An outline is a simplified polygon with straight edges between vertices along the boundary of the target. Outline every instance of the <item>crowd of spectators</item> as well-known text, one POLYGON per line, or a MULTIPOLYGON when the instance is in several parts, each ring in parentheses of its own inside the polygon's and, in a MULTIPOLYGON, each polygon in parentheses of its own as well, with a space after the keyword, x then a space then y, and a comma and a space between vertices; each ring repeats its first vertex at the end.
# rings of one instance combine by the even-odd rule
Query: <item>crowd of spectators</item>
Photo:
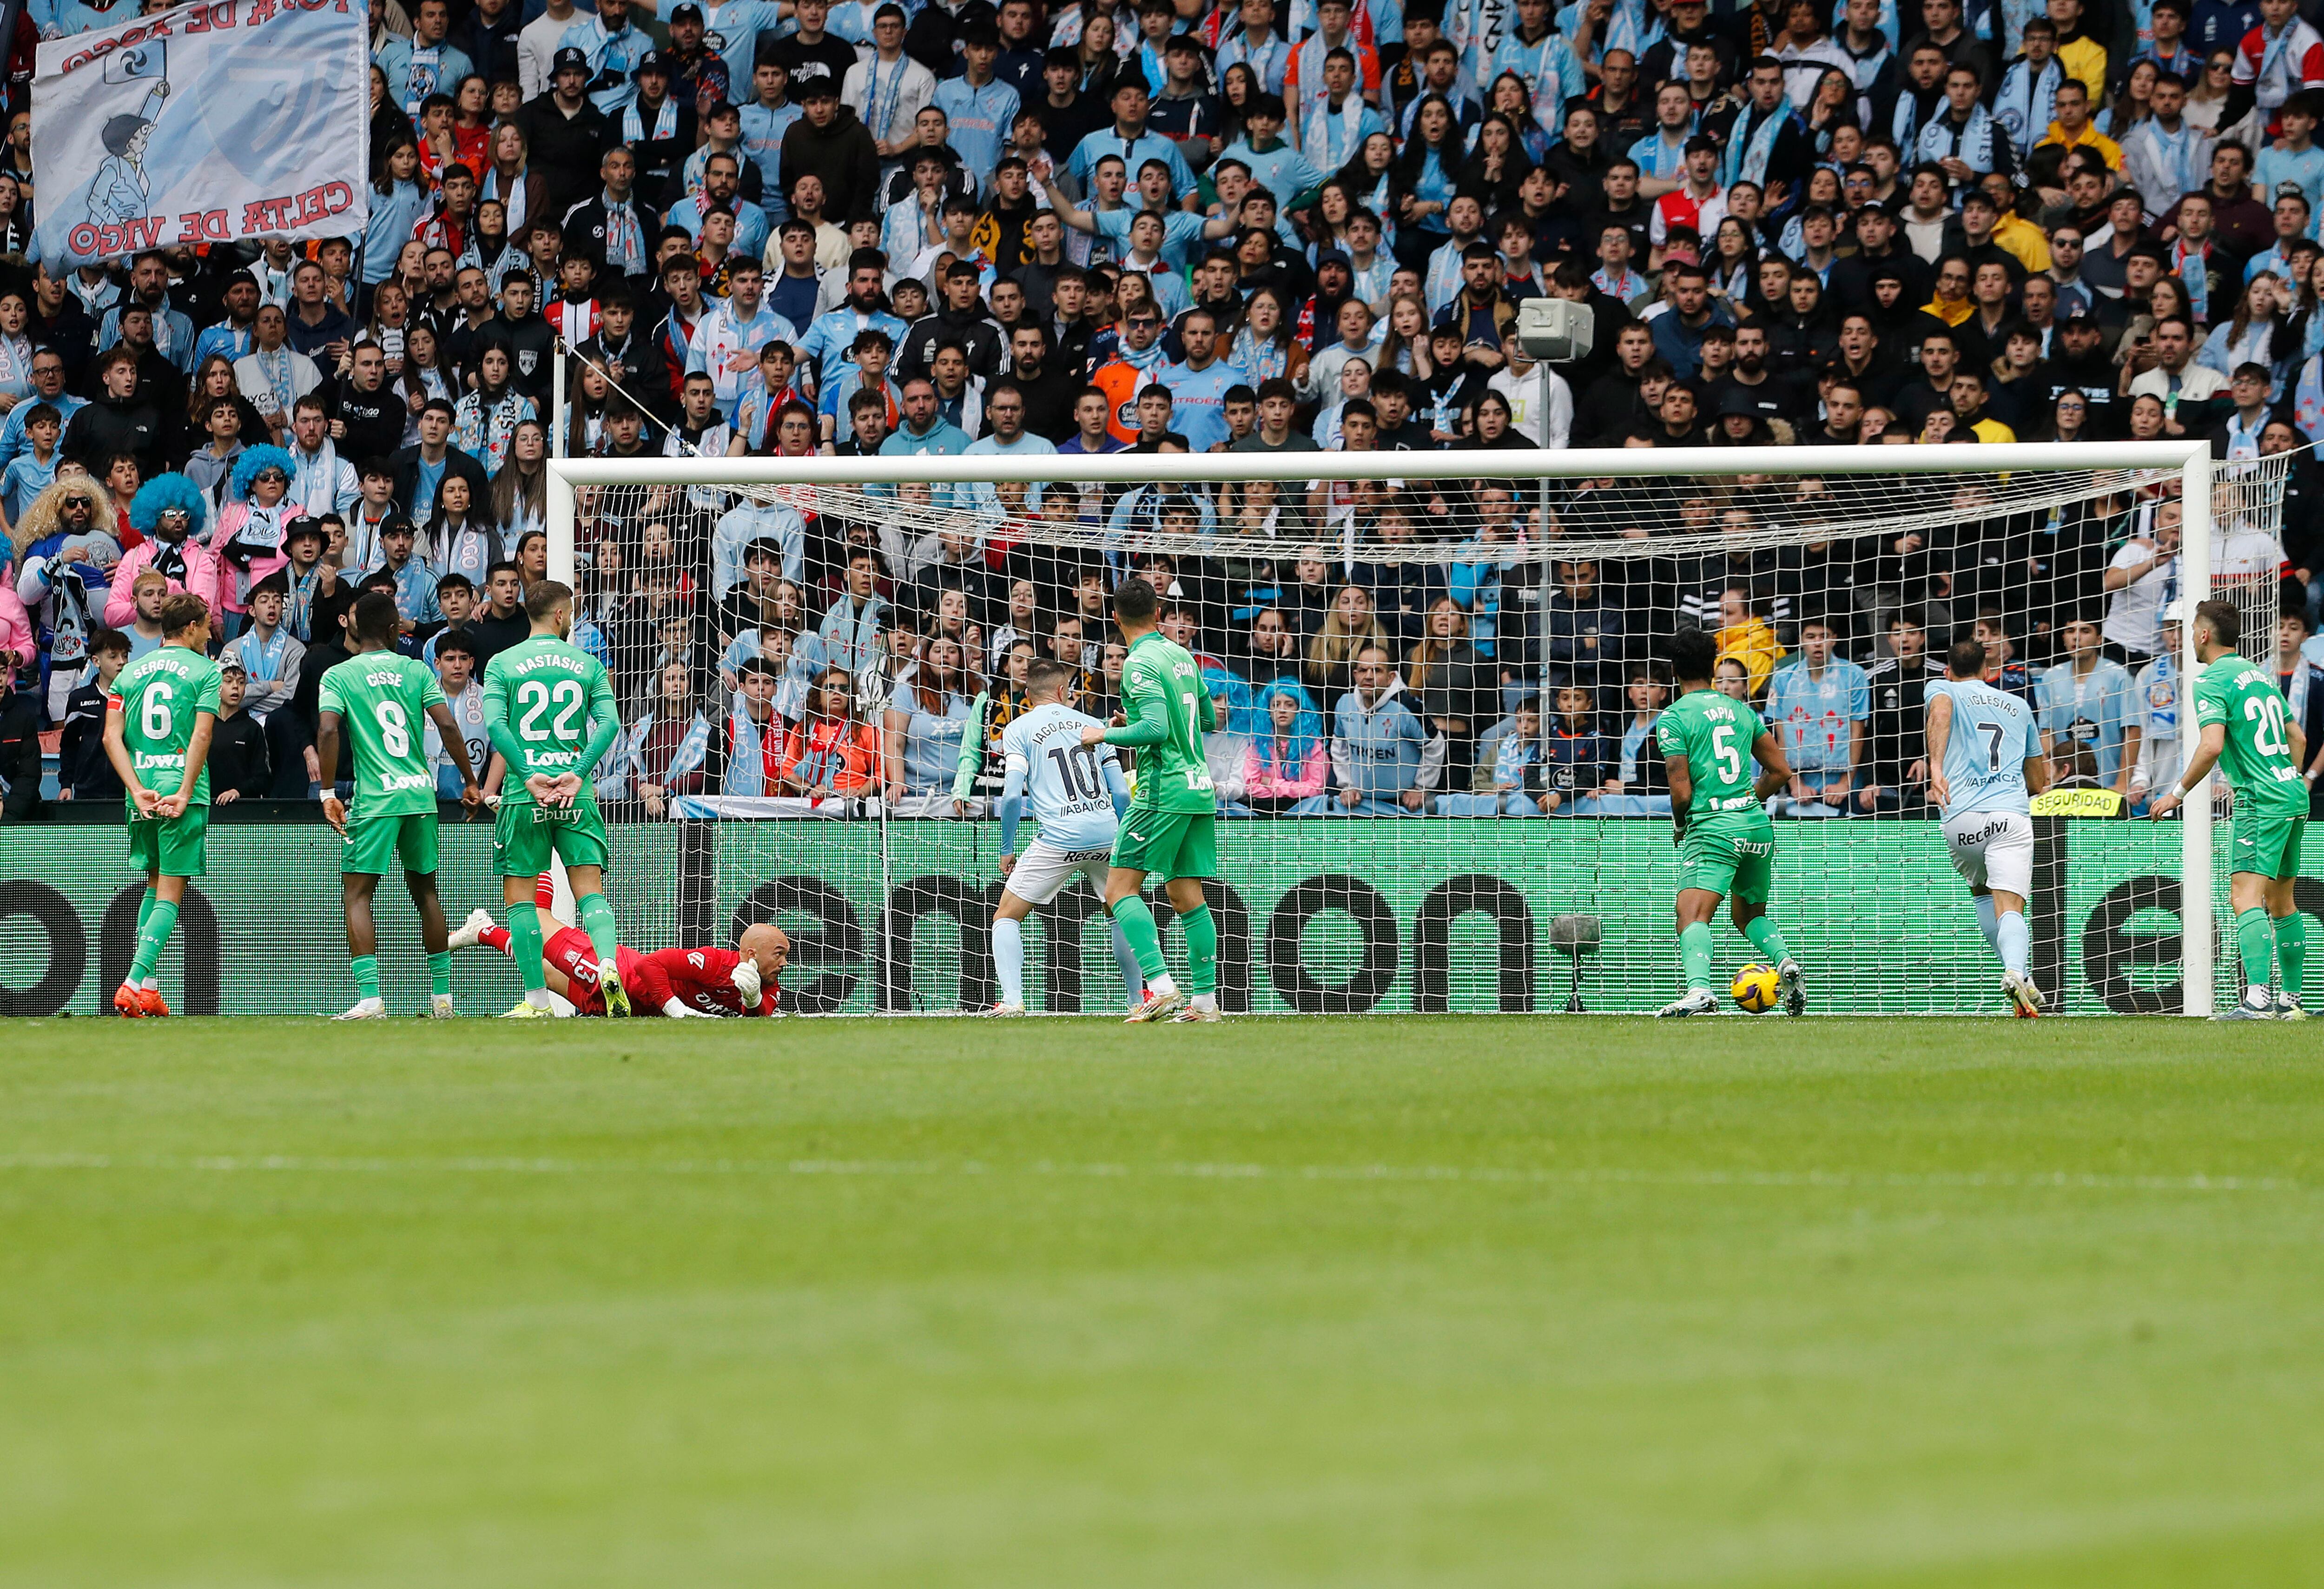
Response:
MULTIPOLYGON (((1657 643, 1684 623, 1719 631, 1722 677, 1784 734, 1800 815, 1921 809, 1918 706, 1928 659, 1965 633, 1986 637, 1997 680, 2036 697, 2061 774, 2138 795, 2176 734, 2177 503, 2158 485, 2017 513, 1966 451, 1944 525, 1867 535, 1860 496, 1789 474, 1540 485, 1502 457, 1458 480, 1362 483, 1334 474, 1327 452, 2206 438, 2231 463, 2298 450, 2324 437, 2323 39, 2292 0, 1768 0, 1711 9, 1701 0, 1238 0, 599 1, 372 0, 370 220, 360 237, 161 252, 59 273, 23 255, 41 199, 23 113, 0 162, 0 691, 6 815, 39 813, 46 734, 60 800, 114 793, 97 742, 105 682, 157 637, 159 597, 192 589, 216 608, 232 716, 213 759, 221 799, 310 797, 315 685, 360 590, 387 590, 484 751, 476 675, 522 633, 521 592, 546 573, 546 457, 1058 455, 1044 485, 899 494, 892 516, 681 487, 583 494, 581 635, 613 669, 628 727, 600 790, 623 809, 975 815, 998 785, 993 749, 1035 655, 1071 661, 1087 709, 1110 713, 1121 658, 1104 620, 1109 585, 1135 566, 1168 596, 1166 630, 1197 655, 1231 712, 1213 751, 1228 809, 1249 814, 1642 814, 1664 808, 1649 723, 1669 694, 1657 643), (1314 481, 1194 488, 1076 484, 1075 455, 1316 452, 1314 481), (1593 353, 1545 373, 1517 342, 1517 304, 1546 293, 1589 306, 1593 353), (1125 531, 1111 555, 1063 553, 1041 522, 1125 531), (1579 526, 1636 541, 1635 556, 1557 558, 1579 526), (1277 556, 1204 556, 1205 532, 1278 542, 1277 556), (1712 555, 1657 553, 1673 531, 1731 537, 1712 555)), ((2305 715, 2319 605, 2316 474, 2301 456, 2282 493, 2281 535, 2222 529, 2214 559, 2226 577, 2281 587, 2286 686, 2305 715)), ((26 14, 50 38, 108 20, 75 0, 34 0, 26 14)))

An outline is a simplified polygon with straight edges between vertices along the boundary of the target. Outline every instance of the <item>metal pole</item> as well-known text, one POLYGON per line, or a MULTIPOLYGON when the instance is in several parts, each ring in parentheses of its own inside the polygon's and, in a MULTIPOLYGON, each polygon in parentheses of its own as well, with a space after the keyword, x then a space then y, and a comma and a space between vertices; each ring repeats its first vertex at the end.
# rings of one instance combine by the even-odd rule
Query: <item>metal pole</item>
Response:
MULTIPOLYGON (((1548 361, 1541 361, 1536 366, 1538 389, 1536 399, 1538 409, 1536 419, 1545 448, 1547 441, 1547 418, 1551 411, 1553 370, 1548 361)), ((1540 478, 1538 498, 1540 520, 1539 532, 1544 540, 1548 538, 1551 476, 1545 473, 1540 478)), ((1577 957, 1577 977, 1579 962, 1577 957)))
POLYGON ((566 457, 567 430, 567 362, 561 337, 552 339, 552 373, 550 447, 550 458, 560 459, 566 457))
MULTIPOLYGON (((2196 655, 2195 605, 2211 596, 2213 460, 2207 444, 2188 457, 2181 469, 2181 647, 2175 699, 2182 770, 2195 753, 2200 737, 2193 713, 2193 692, 2200 664, 2196 655)), ((2215 1011, 2212 808, 2212 780, 2209 776, 2189 793, 2182 806, 2181 910, 2183 1013, 2207 1018, 2215 1011)))

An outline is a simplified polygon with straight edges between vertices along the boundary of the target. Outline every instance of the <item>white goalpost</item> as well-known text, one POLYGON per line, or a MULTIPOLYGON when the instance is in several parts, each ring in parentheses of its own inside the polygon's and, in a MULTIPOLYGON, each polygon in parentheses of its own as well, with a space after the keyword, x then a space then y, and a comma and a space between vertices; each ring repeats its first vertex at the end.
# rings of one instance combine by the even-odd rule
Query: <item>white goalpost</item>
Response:
MULTIPOLYGON (((1819 767, 1777 802, 1776 901, 1821 1011, 2003 1012, 1971 912, 1914 780, 1920 686, 1953 640, 1979 638, 2004 683, 2037 704, 2055 764, 2092 798, 2043 820, 2038 890, 2053 1008, 2211 1013, 2218 953, 2212 799, 2190 798, 2175 831, 2128 818, 2110 790, 2137 789, 2169 727, 2178 768, 2193 750, 2191 623, 2178 624, 2175 657, 2137 644, 2166 599, 2186 613, 2218 588, 2246 612, 2246 655, 2274 643, 2274 577, 2214 579, 2214 548, 2277 532, 2289 457, 2218 464, 2201 442, 1461 451, 550 459, 548 468, 549 574, 577 587, 642 748, 615 802, 643 800, 654 701, 678 710, 672 668, 693 669, 712 771, 632 816, 678 822, 678 877, 625 876, 609 891, 651 929, 725 929, 754 912, 797 916, 811 1009, 900 1012, 989 1002, 982 921, 1000 889, 994 779, 976 753, 1029 653, 1067 661, 1092 710, 1110 703, 1102 593, 1134 572, 1156 578, 1221 698, 1221 853, 1226 1007, 1253 1011, 1650 1009, 1674 995, 1669 826, 1638 727, 1669 697, 1658 648, 1686 624, 1715 631, 1751 701, 1819 767), (2126 592, 2103 577, 2122 548, 2156 545, 2176 516, 2179 549, 2126 592), (881 597, 858 604, 846 584, 864 551, 881 597), (823 679, 854 692, 826 723, 823 679), (851 757, 880 755, 867 785, 851 757)), ((1108 1009, 1120 999, 1095 902, 1066 896, 1034 918, 1036 1008, 1108 1009)))

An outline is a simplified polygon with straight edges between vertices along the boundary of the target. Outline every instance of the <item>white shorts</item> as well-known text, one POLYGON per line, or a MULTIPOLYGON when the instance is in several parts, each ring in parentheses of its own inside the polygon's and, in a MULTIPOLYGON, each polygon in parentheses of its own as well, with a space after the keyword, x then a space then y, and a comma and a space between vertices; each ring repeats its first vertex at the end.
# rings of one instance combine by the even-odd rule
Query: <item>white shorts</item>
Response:
POLYGON ((2002 892, 2031 898, 2034 840, 2030 817, 2024 812, 1978 809, 1944 819, 1941 826, 1953 865, 1974 892, 2002 892))
POLYGON ((1102 898, 1111 862, 1111 848, 1064 851, 1037 837, 1026 847, 1004 882, 1007 892, 1033 905, 1045 905, 1056 898, 1076 874, 1084 877, 1102 898))

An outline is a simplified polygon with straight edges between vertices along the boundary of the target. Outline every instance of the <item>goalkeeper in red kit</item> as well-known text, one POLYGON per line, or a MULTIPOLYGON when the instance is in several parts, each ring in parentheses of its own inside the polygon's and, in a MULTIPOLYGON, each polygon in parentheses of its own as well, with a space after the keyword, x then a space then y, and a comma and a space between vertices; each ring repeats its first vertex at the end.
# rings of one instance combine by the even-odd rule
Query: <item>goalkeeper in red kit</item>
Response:
MULTIPOLYGON (((774 1015, 778 1012, 779 978, 790 949, 788 935, 770 923, 748 927, 741 936, 739 951, 711 946, 641 953, 622 945, 616 947, 615 965, 635 1014, 678 1019, 774 1015)), ((543 942, 543 959, 549 990, 567 1001, 581 1016, 604 1016, 607 1012, 599 986, 598 958, 586 932, 576 927, 558 927, 543 942)), ((513 937, 507 928, 492 924, 489 912, 479 911, 448 938, 454 950, 481 946, 511 955, 513 937)))

